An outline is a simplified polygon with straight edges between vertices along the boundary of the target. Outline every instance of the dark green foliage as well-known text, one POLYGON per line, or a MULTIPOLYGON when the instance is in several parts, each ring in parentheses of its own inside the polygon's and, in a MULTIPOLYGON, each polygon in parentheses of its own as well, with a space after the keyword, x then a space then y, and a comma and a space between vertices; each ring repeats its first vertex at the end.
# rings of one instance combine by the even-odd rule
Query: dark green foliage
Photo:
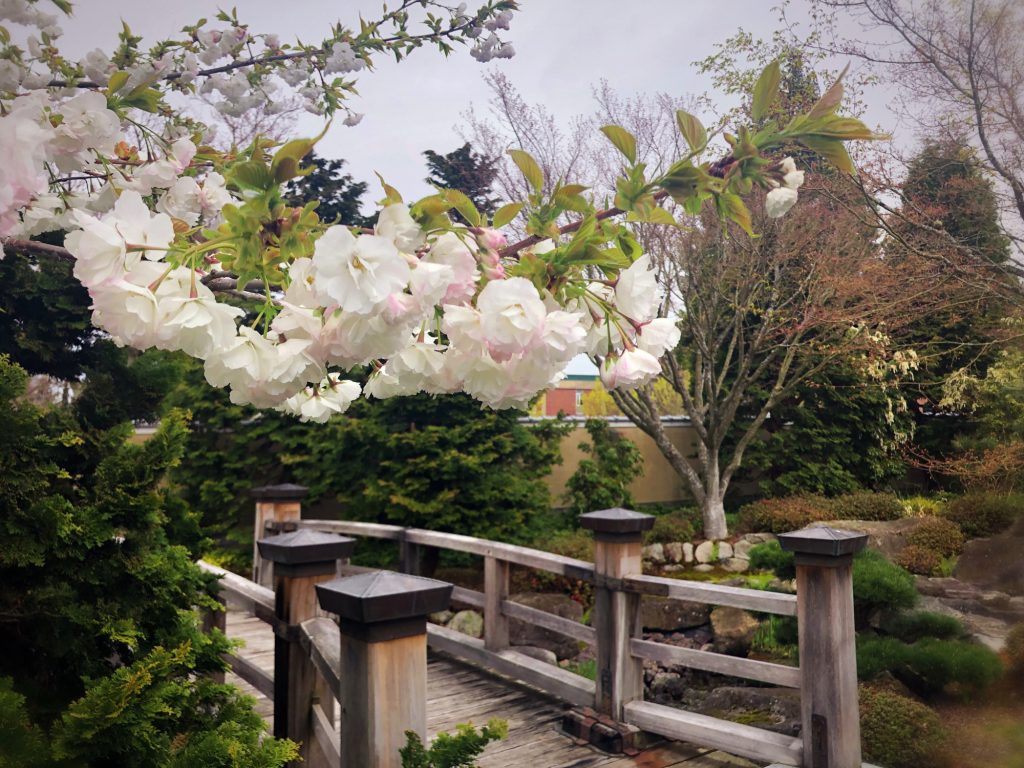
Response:
POLYGON ((940 757, 946 742, 946 735, 938 715, 927 706, 910 698, 891 691, 862 686, 859 692, 860 724, 863 760, 886 768, 919 768, 941 764, 940 757))
POLYGON ((739 528, 743 531, 751 532, 760 531, 778 534, 801 529, 813 522, 835 519, 835 513, 830 500, 814 495, 801 495, 774 499, 762 499, 746 505, 740 509, 739 528))
POLYGON ((357 182, 351 175, 341 172, 346 160, 321 158, 312 152, 303 162, 303 166, 313 166, 314 170, 307 175, 293 179, 285 184, 285 199, 290 205, 301 206, 309 202, 318 201, 316 212, 322 221, 353 226, 371 226, 373 222, 362 215, 360 209, 362 196, 366 193, 368 185, 364 182, 357 182))
POLYGON ((881 627, 882 631, 905 642, 911 643, 924 638, 947 639, 955 639, 964 636, 965 632, 964 628, 960 621, 952 616, 926 611, 906 611, 887 616, 883 621, 881 627))
POLYGON ((967 538, 987 537, 1000 533, 1010 527, 1024 508, 1024 494, 980 493, 971 493, 952 500, 946 507, 945 517, 957 525, 967 538))
MULTIPOLYGON (((12 680, 0 692, 0 706, 12 712, 9 719, 17 734, 10 749, 31 748, 33 733, 45 731, 51 761, 67 759, 73 765, 167 766, 192 745, 206 742, 202 754, 254 755, 244 762, 193 762, 206 765, 278 765, 290 754, 288 746, 263 737, 264 727, 247 700, 230 687, 213 687, 193 674, 223 668, 224 637, 206 638, 199 632, 193 606, 215 604, 207 594, 210 579, 192 563, 203 544, 194 516, 173 497, 165 475, 182 457, 186 434, 184 414, 168 411, 158 432, 141 446, 128 443, 130 425, 104 430, 85 428, 70 408, 39 409, 23 400, 25 372, 0 356, 0 603, 5 631, 0 676, 12 680)), ((8 748, 0 741, 0 756, 8 748)))
POLYGON ((860 491, 839 496, 831 500, 836 519, 874 521, 888 521, 900 519, 903 515, 903 505, 894 494, 865 491, 860 491))
POLYGON ((775 541, 755 545, 749 552, 750 568, 757 570, 772 570, 778 578, 786 580, 795 578, 795 558, 793 553, 783 551, 780 544, 775 541))
POLYGON ((876 612, 882 610, 894 611, 913 607, 917 602, 918 598, 913 575, 904 569, 890 562, 876 550, 866 549, 854 556, 853 571, 853 588, 856 620, 858 628, 866 626, 869 618, 876 612))
POLYGON ((593 534, 589 531, 581 529, 553 534, 545 534, 535 539, 530 546, 551 553, 586 561, 593 562, 594 556, 594 541, 593 534))
POLYGON ((857 645, 858 675, 863 679, 871 679, 884 672, 890 672, 915 692, 923 696, 935 696, 942 693, 966 697, 976 696, 989 687, 1002 674, 1002 665, 995 653, 983 645, 951 640, 927 638, 908 644, 891 637, 861 638, 857 645))
POLYGON ((964 540, 963 534, 958 526, 948 519, 937 517, 928 517, 922 519, 917 526, 907 537, 908 544, 925 548, 933 551, 944 558, 960 554, 963 548, 964 540))
MULTIPOLYGON (((468 196, 479 212, 491 215, 497 206, 498 200, 492 196, 491 188, 496 174, 497 159, 484 157, 474 151, 468 142, 445 156, 428 149, 424 154, 430 174, 425 182, 440 188, 457 190, 468 196)), ((457 211, 451 213, 456 219, 462 220, 457 211)))
POLYGON ((506 721, 494 718, 478 731, 469 722, 457 725, 455 734, 439 733, 427 749, 418 734, 413 731, 406 731, 407 745, 399 750, 402 768, 474 768, 476 759, 490 742, 506 738, 508 734, 508 725, 506 721))
POLYGON ((642 457, 639 450, 632 441, 613 432, 605 419, 588 419, 585 426, 591 443, 581 443, 579 448, 591 457, 581 460, 577 469, 567 482, 567 489, 564 499, 568 501, 572 512, 577 515, 593 511, 617 507, 631 508, 633 501, 628 485, 639 476, 642 468, 642 457))
POLYGON ((655 519, 652 529, 643 536, 645 544, 683 542, 693 541, 695 533, 692 517, 679 511, 673 511, 667 514, 658 515, 655 519))

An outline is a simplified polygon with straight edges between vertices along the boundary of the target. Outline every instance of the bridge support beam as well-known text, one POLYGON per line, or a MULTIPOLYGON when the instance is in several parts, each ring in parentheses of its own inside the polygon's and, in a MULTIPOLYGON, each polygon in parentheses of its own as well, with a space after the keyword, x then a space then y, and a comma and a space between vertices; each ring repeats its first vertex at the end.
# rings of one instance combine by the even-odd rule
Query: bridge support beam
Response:
POLYGON ((336 576, 337 560, 351 556, 356 540, 335 534, 304 529, 259 540, 256 546, 262 558, 273 564, 276 620, 274 646, 274 736, 300 742, 303 765, 324 765, 324 760, 311 736, 311 706, 317 700, 329 716, 333 716, 333 695, 318 677, 308 654, 299 643, 299 624, 318 615, 315 586, 336 576))
POLYGON ((269 588, 274 587, 273 565, 260 555, 257 541, 286 530, 285 524, 297 522, 301 517, 301 500, 308 494, 308 487, 292 484, 280 484, 256 487, 250 490, 250 495, 255 501, 253 561, 253 581, 262 586, 269 588))
POLYGON ((427 649, 426 620, 429 614, 447 608, 451 599, 452 585, 436 580, 384 571, 379 571, 331 580, 316 587, 321 609, 339 616, 340 642, 341 768, 400 768, 399 750, 406 744, 405 731, 414 731, 426 742, 427 649))
POLYGON ((778 536, 782 548, 795 554, 801 685, 801 709, 803 749, 803 768, 861 768, 861 758, 852 580, 852 557, 867 544, 867 535, 822 527, 806 529, 778 536))
POLYGON ((618 508, 587 513, 579 517, 581 525, 595 533, 595 586, 592 622, 597 634, 596 710, 624 723, 624 704, 643 699, 643 661, 630 653, 630 639, 639 634, 639 615, 640 595, 622 590, 623 578, 642 574, 641 548, 643 531, 651 529, 654 522, 654 516, 618 508))

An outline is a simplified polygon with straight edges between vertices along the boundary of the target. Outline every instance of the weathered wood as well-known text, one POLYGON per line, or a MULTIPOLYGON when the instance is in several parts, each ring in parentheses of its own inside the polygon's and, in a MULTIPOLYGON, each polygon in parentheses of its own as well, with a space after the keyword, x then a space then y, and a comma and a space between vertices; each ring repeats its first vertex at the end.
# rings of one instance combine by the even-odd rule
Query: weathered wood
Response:
POLYGON ((512 649, 495 652, 485 649, 483 641, 436 625, 428 625, 427 630, 428 641, 431 648, 467 661, 471 663, 524 682, 570 704, 581 706, 593 706, 595 685, 592 681, 552 665, 545 664, 512 649))
POLYGON ((224 654, 223 658, 227 661, 234 673, 250 684, 263 695, 272 698, 274 694, 274 680, 273 675, 264 670, 255 663, 243 656, 231 654, 224 654))
POLYGON ((664 665, 679 665, 707 671, 765 682, 780 686, 796 688, 801 688, 801 674, 799 668, 711 652, 679 647, 656 642, 646 641, 634 638, 630 643, 630 651, 636 657, 647 660, 652 660, 664 665))
POLYGON ((269 523, 297 522, 301 516, 301 502, 293 500, 271 499, 257 499, 255 507, 253 556, 253 581, 261 586, 269 588, 274 584, 273 571, 273 564, 261 557, 256 542, 268 534, 267 527, 269 523))
POLYGON ((566 618, 544 611, 507 600, 502 602, 502 611, 507 617, 517 619, 572 638, 593 645, 597 642, 597 635, 594 628, 566 618))
POLYGON ((456 586, 452 591, 452 603, 466 604, 479 609, 484 609, 486 605, 486 600, 484 592, 456 586))
POLYGON ((244 610, 269 623, 273 623, 275 615, 275 601, 274 592, 251 581, 200 559, 197 564, 200 568, 219 577, 218 590, 232 605, 244 610))
POLYGON ((326 682, 327 688, 335 699, 339 698, 340 684, 340 639, 338 625, 332 620, 325 617, 317 617, 303 622, 300 626, 301 635, 300 640, 305 651, 309 656, 314 666, 326 682))
POLYGON ((758 760, 782 762, 791 765, 802 765, 803 746, 799 738, 776 733, 766 730, 648 702, 632 701, 624 705, 625 721, 647 731, 671 738, 687 741, 728 751, 729 753, 758 760))
POLYGON ((583 561, 528 548, 456 534, 414 529, 408 529, 405 535, 407 540, 412 543, 465 552, 485 557, 493 557, 507 562, 534 568, 589 582, 593 582, 594 574, 593 564, 583 561))
POLYGON ((392 540, 398 541, 402 539, 403 533, 406 529, 400 526, 363 522, 338 520, 306 519, 298 521, 297 526, 301 528, 306 528, 355 536, 392 540))
POLYGON ((318 749, 313 759, 308 761, 307 768, 337 768, 341 765, 340 752, 340 737, 334 726, 333 717, 328 714, 321 705, 315 702, 312 706, 311 718, 312 722, 312 734, 318 749))
POLYGON ((509 594, 509 563, 493 557, 486 557, 484 563, 485 598, 484 615, 484 644, 489 651, 499 651, 509 647, 509 622, 502 605, 507 601, 509 594))
POLYGON ((629 645, 631 638, 640 634, 639 609, 641 596, 617 588, 627 576, 642 573, 641 537, 639 533, 629 536, 595 537, 595 570, 598 581, 594 591, 592 618, 596 635, 597 657, 596 708, 618 721, 623 721, 623 706, 630 701, 643 699, 643 673, 642 662, 631 654, 629 645))
POLYGON ((795 595, 661 577, 638 575, 625 577, 623 588, 632 592, 724 606, 736 607, 759 612, 793 616, 797 615, 797 599, 795 595))
POLYGON ((806 768, 859 768, 861 760, 851 562, 835 567, 801 564, 798 554, 796 567, 800 664, 802 676, 801 695, 802 729, 806 768))

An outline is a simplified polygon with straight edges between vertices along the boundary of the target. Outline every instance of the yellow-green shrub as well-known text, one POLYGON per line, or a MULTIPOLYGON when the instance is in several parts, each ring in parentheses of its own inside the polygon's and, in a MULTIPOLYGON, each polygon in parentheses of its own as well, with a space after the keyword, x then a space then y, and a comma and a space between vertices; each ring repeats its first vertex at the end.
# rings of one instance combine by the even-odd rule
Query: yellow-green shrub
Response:
POLYGON ((862 686, 860 690, 860 720, 863 760, 887 768, 921 768, 938 764, 947 737, 938 715, 926 705, 894 692, 862 686))

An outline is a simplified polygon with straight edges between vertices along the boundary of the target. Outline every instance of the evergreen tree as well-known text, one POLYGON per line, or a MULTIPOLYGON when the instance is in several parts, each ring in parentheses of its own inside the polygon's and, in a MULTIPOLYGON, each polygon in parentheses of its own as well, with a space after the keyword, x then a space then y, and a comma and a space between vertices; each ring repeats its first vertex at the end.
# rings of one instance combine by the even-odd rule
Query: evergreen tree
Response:
POLYGON ((310 201, 319 201, 316 213, 324 222, 334 222, 351 226, 372 226, 373 220, 363 216, 361 212, 361 200, 368 187, 366 182, 357 181, 349 174, 341 172, 346 161, 341 159, 327 159, 312 153, 303 160, 303 165, 313 167, 312 172, 287 182, 285 189, 287 202, 298 207, 310 201))
POLYGON ((492 187, 496 174, 496 159, 482 156, 474 151, 468 142, 444 156, 430 149, 423 153, 426 158, 430 175, 425 181, 429 184, 441 188, 458 190, 467 196, 481 213, 492 214, 497 206, 498 200, 492 196, 492 187))

